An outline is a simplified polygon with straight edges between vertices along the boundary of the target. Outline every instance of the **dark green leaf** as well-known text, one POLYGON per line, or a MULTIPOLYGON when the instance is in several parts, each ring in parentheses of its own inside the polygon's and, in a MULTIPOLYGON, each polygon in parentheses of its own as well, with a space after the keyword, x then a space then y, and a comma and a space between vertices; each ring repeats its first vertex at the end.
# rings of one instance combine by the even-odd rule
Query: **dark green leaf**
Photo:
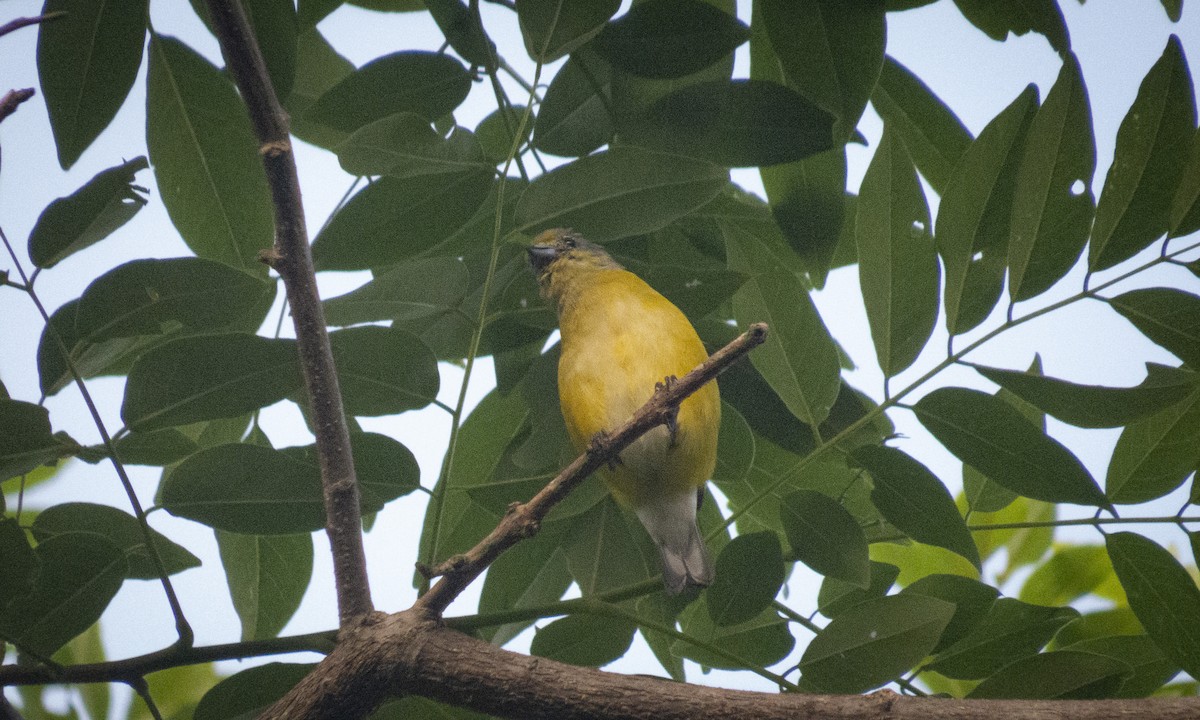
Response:
MULTIPOLYGON (((345 139, 347 134, 306 120, 306 111, 316 100, 355 70, 354 65, 334 50, 317 28, 311 27, 298 35, 295 77, 292 92, 286 100, 285 107, 291 117, 291 127, 293 134, 309 143, 329 149, 345 139)), ((300 7, 300 14, 304 15, 304 3, 300 7)))
POLYGON ((769 607, 781 588, 785 575, 781 546, 777 535, 772 532, 759 532, 737 536, 724 548, 716 562, 716 578, 706 593, 707 607, 712 621, 718 626, 731 626, 750 620, 769 607))
POLYGON ((793 492, 784 497, 780 506, 780 520, 794 556, 823 576, 833 576, 864 589, 870 585, 870 564, 866 539, 857 521, 839 502, 815 490, 802 489, 793 492))
POLYGON ((788 624, 772 611, 765 612, 750 621, 729 627, 719 627, 712 622, 711 615, 705 608, 706 598, 690 605, 681 617, 684 634, 710 647, 721 649, 720 654, 682 639, 675 640, 671 647, 672 654, 689 659, 706 667, 724 669, 741 669, 770 666, 784 659, 794 648, 795 640, 789 630, 788 624))
POLYGON ((440 382, 436 358, 418 337, 405 331, 375 326, 363 326, 330 333, 330 340, 346 412, 355 416, 373 416, 390 415, 424 407, 436 398, 440 382))
POLYGON ((1030 86, 992 120, 962 155, 949 178, 939 207, 936 229, 937 246, 946 268, 945 302, 947 327, 952 335, 971 330, 984 320, 995 306, 1002 292, 1007 260, 1010 222, 1017 170, 1026 134, 1037 107, 1037 94, 1034 86, 1030 86))
POLYGON ((34 265, 40 268, 52 267, 65 258, 98 242, 126 223, 148 202, 142 195, 144 189, 133 185, 136 173, 147 168, 148 163, 145 157, 138 157, 120 165, 100 172, 81 188, 68 196, 59 198, 50 203, 41 214, 29 237, 29 256, 34 265))
POLYGON ((902 592, 906 594, 917 594, 936 598, 954 603, 955 611, 933 651, 939 652, 962 638, 976 626, 987 614, 999 595, 998 589, 972 579, 955 575, 933 574, 920 578, 906 587, 902 592))
POLYGON ((1133 670, 1128 664, 1112 657, 1073 650, 1061 650, 1032 656, 1018 660, 980 683, 967 697, 974 698, 1083 699, 1113 698, 1126 678, 1132 677, 1133 670))
MULTIPOLYGON (((84 502, 70 502, 52 506, 38 514, 31 529, 39 544, 57 536, 77 533, 112 543, 125 554, 127 564, 127 577, 134 579, 158 579, 160 575, 146 543, 145 536, 136 518, 116 508, 84 502)), ((183 547, 175 543, 157 531, 150 529, 150 534, 168 576, 200 565, 200 559, 183 547)))
POLYGON ((733 297, 734 314, 740 326, 745 327, 754 322, 767 322, 772 330, 765 344, 751 354, 751 362, 796 417, 810 426, 816 426, 825 420, 837 397, 841 385, 837 349, 811 299, 795 275, 780 269, 763 274, 745 283, 733 297))
POLYGON ((914 594, 902 594, 868 600, 837 616, 807 647, 799 663, 802 687, 823 693, 861 693, 889 682, 916 665, 931 652, 955 612, 954 604, 936 598, 914 594))
POLYGON ((174 427, 144 433, 132 432, 115 441, 116 454, 123 463, 133 465, 142 465, 163 466, 175 463, 199 449, 199 445, 174 427))
POLYGON ((341 208, 315 240, 313 247, 314 261, 321 270, 354 270, 391 265, 411 258, 453 236, 483 204, 493 183, 493 173, 489 167, 481 166, 464 172, 402 178, 385 177, 362 190, 341 208))
POLYGON ((73 533, 48 539, 35 548, 40 571, 32 591, 10 603, 0 616, 0 636, 19 648, 42 658, 48 658, 68 641, 95 624, 127 576, 125 554, 115 545, 102 537, 73 533))
POLYGON ((241 623, 241 641, 275 638, 295 613, 311 580, 313 561, 313 544, 311 534, 265 536, 247 535, 216 531, 216 538, 232 601, 241 623))
POLYGON ((734 17, 701 0, 647 0, 633 6, 625 15, 606 25, 590 46, 596 52, 615 67, 634 75, 650 78, 676 78, 697 73, 728 54, 749 38, 748 28, 734 17))
POLYGON ((852 135, 878 77, 882 65, 886 33, 883 0, 864 0, 849 3, 838 0, 769 0, 762 5, 762 15, 771 44, 790 84, 811 100, 834 113, 838 119, 837 137, 843 139, 852 135))
POLYGON ((1060 548, 1031 574, 1022 586, 1019 599, 1036 605, 1065 605, 1093 591, 1112 575, 1112 568, 1104 547, 1095 545, 1079 545, 1060 548))
POLYGON ((611 67, 592 53, 582 50, 572 54, 555 76, 546 90, 535 121, 533 143, 539 149, 555 155, 577 157, 585 155, 608 143, 614 134, 613 121, 609 109, 611 102, 611 67))
POLYGON ((601 667, 623 656, 629 648, 636 628, 629 620, 586 614, 578 614, 558 619, 537 630, 530 647, 530 654, 579 666, 601 667))
POLYGON ((30 403, 3 398, 0 402, 0 480, 23 475, 42 465, 50 463, 73 452, 73 443, 53 433, 46 408, 30 403))
POLYGON ((644 114, 622 129, 622 134, 630 143, 703 159, 727 167, 765 166, 800 160, 832 147, 832 116, 783 84, 757 80, 729 80, 689 84, 658 100, 644 114))
POLYGON ((383 56, 373 60, 344 78, 313 102, 306 110, 304 119, 348 134, 370 123, 398 113, 413 113, 432 121, 450 113, 466 98, 471 86, 471 76, 461 64, 449 55, 420 51, 406 51, 383 56))
POLYGON ((975 390, 949 387, 935 390, 921 399, 914 408, 920 421, 947 449, 994 481, 1027 497, 1039 500, 1097 506, 1111 509, 1111 505, 1087 470, 1068 449, 1043 432, 1003 399, 975 390))
POLYGON ((1187 400, 1127 426, 1119 437, 1111 458, 1106 481, 1106 492, 1115 503, 1137 504, 1161 497, 1175 490, 1195 471, 1200 460, 1200 390, 1193 392, 1187 400))
POLYGON ((1126 679, 1114 697, 1133 698, 1147 697, 1177 674, 1179 670, 1146 634, 1134 635, 1118 635, 1099 637, 1072 644, 1068 649, 1105 656, 1128 664, 1134 670, 1134 675, 1126 679))
POLYGON ((922 175, 939 194, 945 194, 953 170, 972 141, 971 134, 954 113, 918 77, 892 57, 885 56, 876 86, 871 96, 872 104, 887 126, 903 140, 916 166, 922 175))
POLYGON ((388 175, 401 178, 429 177, 446 174, 457 175, 492 171, 475 136, 466 130, 457 127, 448 138, 444 138, 433 130, 428 119, 416 114, 406 112, 388 116, 359 128, 335 148, 341 167, 352 175, 388 175))
POLYGON ((366 284, 348 293, 325 301, 324 305, 327 322, 335 327, 385 320, 402 321, 439 315, 457 307, 467 293, 470 276, 466 266, 461 259, 453 257, 417 258, 391 267, 366 284))
POLYGON ((62 15, 39 25, 37 63, 41 89, 45 99, 61 167, 68 169, 111 122, 132 87, 141 64, 148 14, 148 0, 136 0, 124 3, 96 3, 85 0, 47 0, 41 13, 62 15))
POLYGON ((531 58, 544 64, 549 63, 569 53, 595 36, 618 10, 621 4, 618 0, 599 0, 583 3, 566 0, 517 0, 515 7, 526 49, 531 58))
POLYGON ((1184 377, 1176 376, 1159 378, 1149 377, 1136 387, 1107 387, 1079 384, 1031 373, 974 366, 981 374, 1028 403, 1064 422, 1084 428, 1120 427, 1175 405, 1191 394, 1195 387, 1184 377))
POLYGON ((1011 0, 1001 3, 996 3, 989 0, 954 0, 961 13, 973 24, 994 40, 1003 41, 1010 32, 1019 37, 1031 31, 1044 35, 1053 49, 1061 55, 1067 53, 1070 48, 1069 34, 1061 11, 1054 0, 1011 0))
POLYGON ((521 130, 520 143, 517 143, 516 152, 521 152, 523 147, 529 143, 533 127, 533 118, 525 119, 526 107, 517 105, 506 109, 493 111, 476 126, 475 137, 484 157, 492 163, 501 164, 505 163, 514 147, 517 129, 521 130))
POLYGON ((1108 300, 1109 304, 1151 340, 1175 355, 1194 368, 1200 368, 1200 297, 1180 290, 1169 288, 1149 288, 1130 291, 1108 300))
POLYGON ((1150 637, 1171 661, 1193 676, 1200 675, 1200 590, 1193 579, 1170 552, 1143 536, 1130 532, 1106 534, 1107 547, 1115 571, 1128 597, 1130 606, 1150 637))
POLYGON ((316 664, 274 663, 249 668, 223 679, 209 690, 196 706, 192 717, 196 720, 239 720, 256 717, 263 710, 282 697, 314 668, 316 664))
MULTIPOLYGON (((479 614, 485 614, 539 606, 559 600, 573 582, 562 548, 565 539, 560 528, 544 525, 537 535, 521 542, 508 550, 490 566, 484 580, 479 602, 479 614)), ((497 645, 504 645, 527 627, 533 621, 525 621, 480 629, 476 631, 483 639, 497 645)))
POLYGON ((852 458, 870 472, 874 486, 871 492, 871 500, 886 520, 916 541, 945 548, 963 556, 979 569, 980 559, 974 541, 945 486, 922 464, 900 450, 884 446, 863 446, 853 451, 852 458))
MULTIPOLYGON (((369 432, 352 432, 350 436, 353 456, 360 492, 360 502, 363 514, 378 512, 390 501, 416 490, 419 486, 419 468, 413 455, 403 444, 388 436, 369 432)), ((279 452, 309 465, 313 474, 319 477, 320 463, 314 445, 284 448, 279 452)))
POLYGON ((451 47, 461 56, 473 65, 491 66, 495 58, 495 45, 486 36, 479 23, 476 23, 466 3, 461 0, 424 0, 424 5, 429 11, 451 47))
POLYGON ((648 265, 639 262, 622 260, 622 264, 644 280, 691 318, 703 317, 716 310, 732 297, 745 280, 745 276, 719 268, 660 264, 648 265))
POLYGON ((229 79, 196 52, 172 37, 151 35, 147 108, 147 144, 160 194, 175 227, 195 254, 265 277, 267 269, 258 259, 258 252, 272 244, 273 220, 267 184, 255 140, 243 105, 229 79))
POLYGON ((206 420, 231 417, 275 403, 298 390, 301 384, 294 341, 264 338, 242 333, 224 334, 179 338, 149 351, 137 360, 130 371, 121 412, 122 418, 132 429, 143 431, 206 420))
POLYGON ((986 560, 1002 549, 1006 549, 1007 565, 997 574, 997 583, 1003 583, 1019 568, 1039 561, 1051 547, 1055 529, 1045 526, 1057 519, 1057 505, 1021 497, 1017 498, 997 512, 983 512, 975 511, 972 515, 972 526, 1016 524, 1020 527, 1005 527, 974 533, 982 558, 986 560))
POLYGON ((274 285, 221 263, 194 257, 169 259, 144 259, 130 261, 106 273, 90 284, 81 297, 75 318, 75 328, 78 342, 93 344, 116 338, 162 334, 178 328, 191 331, 213 331, 227 326, 245 316, 248 308, 258 305, 265 297, 274 293, 274 285))
POLYGON ((846 225, 853 226, 853 206, 847 206, 845 187, 847 170, 845 149, 840 147, 819 153, 800 161, 761 168, 760 172, 775 222, 790 246, 803 261, 812 282, 819 287, 823 285, 846 225))
POLYGON ((1032 605, 1008 598, 1000 598, 967 635, 939 653, 927 668, 954 679, 979 679, 987 677, 1016 660, 1035 654, 1067 623, 1080 615, 1075 609, 1032 605))
POLYGON ((902 141, 886 129, 864 177, 858 199, 855 226, 859 263, 859 280, 879 364, 885 376, 890 378, 907 368, 914 362, 932 333, 938 311, 939 268, 932 238, 929 210, 914 168, 902 141))
POLYGON ((717 195, 727 184, 727 170, 704 161, 628 146, 622 146, 577 160, 542 175, 532 182, 521 196, 516 209, 516 223, 521 230, 530 232, 550 227, 571 227, 592 240, 599 242, 656 230, 703 205, 717 195))
POLYGON ((645 535, 634 517, 626 513, 608 496, 602 501, 583 515, 573 520, 573 529, 567 539, 565 548, 568 566, 582 593, 586 596, 639 582, 653 576, 659 569, 646 561, 638 541, 645 535))
POLYGON ((828 618, 834 618, 860 603, 887 595, 899 574, 899 568, 891 564, 872 561, 870 585, 865 589, 834 577, 826 577, 822 582, 818 597, 818 610, 828 618))
POLYGON ((1198 129, 1191 142, 1191 150, 1188 162, 1182 173, 1171 207, 1169 237, 1180 237, 1193 233, 1200 228, 1200 129, 1198 129))
POLYGON ((1118 131, 1114 156, 1097 206, 1089 257, 1089 268, 1093 270, 1107 269, 1131 257, 1163 235, 1170 227, 1172 203, 1189 155, 1179 149, 1188 147, 1196 131, 1196 110, 1193 86, 1178 36, 1172 35, 1162 55, 1144 78, 1135 100, 1118 131))
MULTIPOLYGON (((290 94, 295 76, 298 24, 295 0, 256 0, 245 4, 244 10, 277 96, 282 102, 290 94)), ((193 9, 212 33, 213 27, 208 7, 204 0, 190 0, 193 9)))
POLYGON ((6 613, 6 609, 11 603, 32 591, 39 573, 39 562, 36 552, 30 545, 25 533, 14 517, 0 517, 0 580, 0 618, 6 613))

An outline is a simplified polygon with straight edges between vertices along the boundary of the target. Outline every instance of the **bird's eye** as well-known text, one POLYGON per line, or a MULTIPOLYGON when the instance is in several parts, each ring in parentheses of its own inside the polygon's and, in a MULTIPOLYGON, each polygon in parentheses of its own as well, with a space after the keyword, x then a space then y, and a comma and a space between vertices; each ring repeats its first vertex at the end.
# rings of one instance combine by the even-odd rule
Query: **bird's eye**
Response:
POLYGON ((571 249, 575 248, 577 246, 576 239, 572 236, 564 236, 562 240, 564 247, 571 249))

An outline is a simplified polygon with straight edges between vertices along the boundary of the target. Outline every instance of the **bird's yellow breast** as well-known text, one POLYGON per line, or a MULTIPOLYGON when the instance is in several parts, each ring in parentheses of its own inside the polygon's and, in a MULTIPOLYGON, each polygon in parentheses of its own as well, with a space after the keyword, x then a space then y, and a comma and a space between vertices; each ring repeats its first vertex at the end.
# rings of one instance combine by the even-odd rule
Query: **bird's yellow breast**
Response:
MULTIPOLYGON (((591 269, 573 273, 559 297, 559 309, 562 350, 558 378, 561 405, 566 425, 575 447, 582 450, 596 433, 617 428, 653 395, 655 384, 670 376, 683 377, 708 356, 694 329, 682 312, 633 273, 616 269, 591 269)), ((681 403, 674 443, 666 427, 655 428, 624 451, 616 468, 602 472, 615 498, 624 505, 636 507, 656 497, 702 486, 710 477, 715 466, 717 434, 720 418, 719 394, 714 381, 681 403)))

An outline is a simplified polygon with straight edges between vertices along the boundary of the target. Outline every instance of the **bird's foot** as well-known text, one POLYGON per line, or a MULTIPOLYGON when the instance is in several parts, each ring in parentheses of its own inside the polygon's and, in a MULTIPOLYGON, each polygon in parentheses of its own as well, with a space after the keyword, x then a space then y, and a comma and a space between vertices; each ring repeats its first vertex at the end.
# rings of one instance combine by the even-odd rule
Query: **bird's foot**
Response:
MULTIPOLYGON (((600 430, 591 439, 587 452, 591 454, 606 452, 610 444, 611 434, 605 430, 600 430)), ((607 463, 609 470, 615 470, 622 462, 618 453, 612 457, 608 458, 607 463)))
MULTIPOLYGON (((673 447, 676 445, 678 429, 678 405, 668 408, 665 424, 670 434, 670 440, 669 447, 673 447)), ((677 377, 673 375, 665 376, 663 381, 656 384, 656 393, 664 393, 669 391, 679 382, 677 377)))

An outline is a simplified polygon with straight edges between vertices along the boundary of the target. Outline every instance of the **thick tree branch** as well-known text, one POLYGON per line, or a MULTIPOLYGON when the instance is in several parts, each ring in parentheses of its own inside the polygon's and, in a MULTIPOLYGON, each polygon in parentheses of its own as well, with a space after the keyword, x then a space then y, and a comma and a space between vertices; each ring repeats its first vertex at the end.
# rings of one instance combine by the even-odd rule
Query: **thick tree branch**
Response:
POLYGON ((684 377, 668 384, 659 384, 650 400, 641 407, 629 421, 609 435, 596 439, 591 447, 563 470, 527 503, 512 505, 495 529, 472 549, 449 559, 436 568, 423 570, 430 575, 443 575, 438 583, 417 601, 414 608, 438 617, 452 601, 502 553, 517 542, 536 533, 545 515, 574 488, 596 470, 618 456, 620 452, 652 428, 673 420, 681 402, 714 378, 735 361, 766 340, 768 329, 765 323, 756 323, 746 332, 708 358, 684 377))
POLYGON ((258 140, 275 210, 276 245, 263 257, 282 277, 294 321, 299 354, 310 405, 323 486, 327 533, 330 540, 341 624, 373 610, 362 539, 358 486, 340 390, 315 279, 287 115, 277 99, 258 46, 238 0, 208 0, 212 22, 230 72, 243 97, 258 140))

